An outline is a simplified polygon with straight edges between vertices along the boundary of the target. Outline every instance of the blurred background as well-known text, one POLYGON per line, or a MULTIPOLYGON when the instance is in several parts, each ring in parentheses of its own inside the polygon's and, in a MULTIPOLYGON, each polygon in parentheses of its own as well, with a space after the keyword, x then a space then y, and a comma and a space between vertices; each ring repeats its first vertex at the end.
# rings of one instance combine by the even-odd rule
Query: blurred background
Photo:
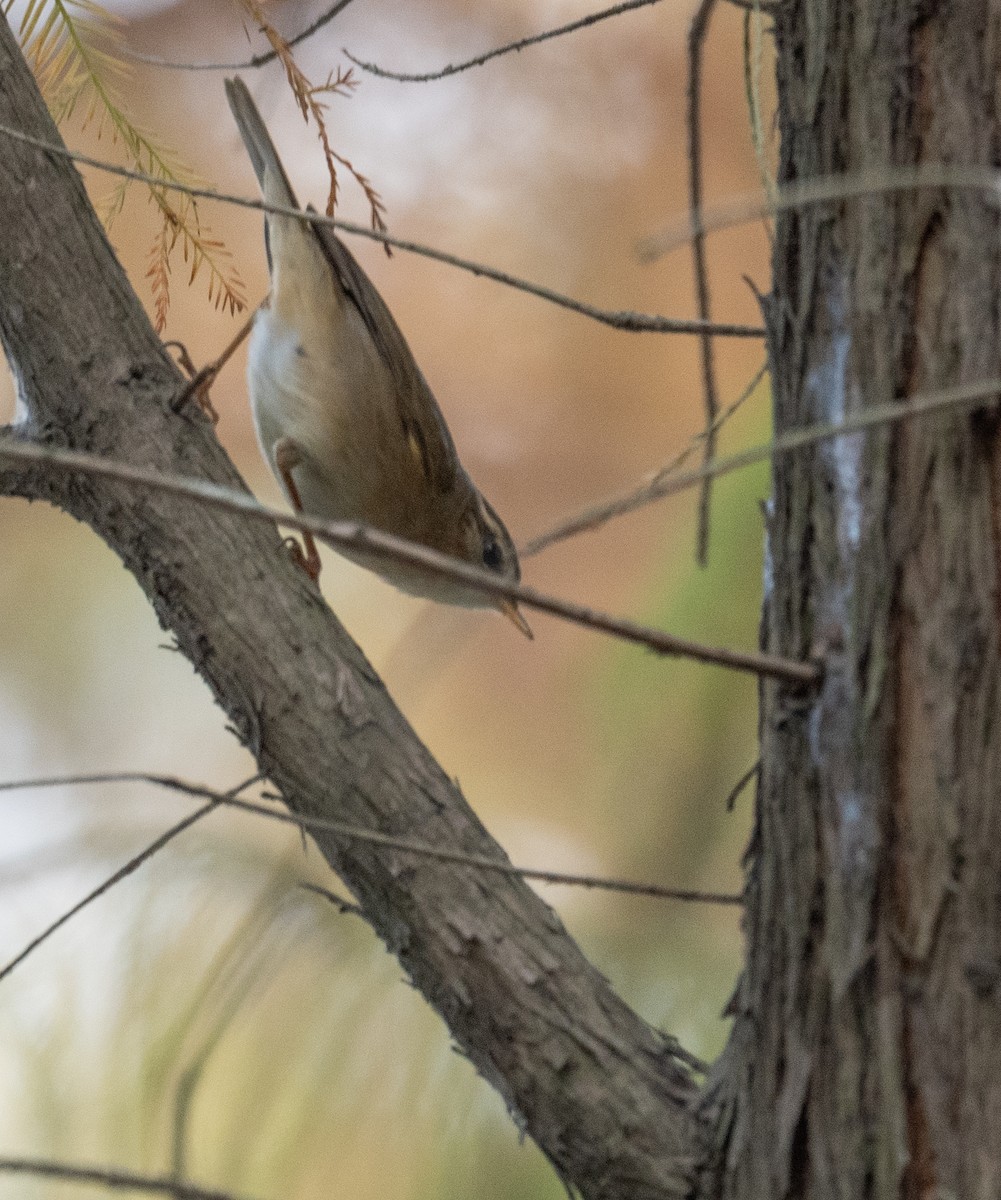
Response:
MULTIPOLYGON (((563 1186, 464 1059, 366 926, 298 885, 304 880, 335 887, 317 854, 284 825, 220 811, 199 822, 47 942, 0 984, 0 1150, 168 1172, 261 1198, 559 1197, 563 1186)), ((738 890, 750 821, 749 792, 728 813, 726 795, 756 757, 757 685, 747 677, 666 659, 530 612, 532 643, 496 615, 436 608, 407 598, 327 552, 322 583, 328 601, 378 669, 403 711, 516 863, 718 890, 738 890)), ((390 230, 609 308, 694 316, 688 252, 640 265, 637 241, 685 214, 686 3, 640 9, 437 83, 405 84, 364 76, 351 99, 331 98, 327 120, 334 147, 368 176, 384 198, 390 230)), ((396 315, 444 409, 466 466, 521 543, 583 506, 630 487, 684 449, 703 421, 697 342, 691 337, 619 332, 487 280, 355 238, 350 244, 396 315)), ((0 499, 0 780, 100 771, 161 772, 227 790, 254 771, 188 662, 173 652, 135 583, 91 531, 42 506, 0 499)), ((536 587, 707 642, 756 646, 767 470, 729 476, 715 490, 710 568, 694 566, 695 493, 684 493, 525 560, 524 579, 536 587)), ((741 950, 738 911, 542 886, 587 953, 635 1009, 709 1060, 721 1049, 741 950)), ((192 800, 148 786, 123 784, 0 792, 7 830, 0 858, 0 965, 150 840, 192 811, 192 800)), ((425 72, 596 10, 594 0, 356 1, 295 55, 314 82, 346 63, 341 48, 390 68, 425 72)), ((213 187, 256 197, 256 185, 223 96, 221 71, 175 71, 135 62, 122 89, 129 113, 213 187)), ((713 18, 705 71, 706 198, 710 204, 759 185, 745 98, 742 13, 722 5, 713 18)), ((111 3, 129 50, 179 61, 237 62, 266 47, 233 0, 111 3)), ((303 199, 324 206, 323 158, 275 63, 246 76, 303 199)), ((748 278, 768 291, 768 235, 754 224, 710 239, 716 319, 760 323, 748 278)), ((278 504, 279 491, 260 459, 247 404, 242 351, 213 387, 219 437, 260 499, 278 504)), ((183 340, 197 364, 216 356, 243 320, 215 310, 178 258, 165 337, 183 340)), ((201 201, 200 215, 231 252, 253 306, 267 291, 260 214, 201 201)), ((152 305, 145 273, 158 223, 138 184, 111 234, 138 292, 152 305)), ((722 403, 736 398, 764 360, 759 341, 717 342, 722 403)), ((770 423, 764 385, 725 430, 722 453, 766 439, 770 423)), ((291 37, 330 4, 269 3, 268 16, 291 37)), ((62 129, 68 145, 120 160, 119 149, 74 118, 62 129)), ((69 1196, 73 1186, 0 1179, 0 1196, 69 1196)), ((344 176, 340 216, 367 223, 365 198, 344 176)), ((116 181, 88 170, 91 195, 99 201, 116 181)), ((0 391, 0 420, 14 412, 9 377, 0 391)))

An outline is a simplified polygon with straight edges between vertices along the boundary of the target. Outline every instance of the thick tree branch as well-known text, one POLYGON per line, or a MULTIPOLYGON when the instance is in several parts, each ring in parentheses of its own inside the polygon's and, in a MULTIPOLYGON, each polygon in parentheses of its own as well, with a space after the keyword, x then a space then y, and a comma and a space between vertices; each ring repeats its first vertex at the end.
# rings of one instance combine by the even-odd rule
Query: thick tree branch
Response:
MULTIPOLYGON (((695 1090, 683 1050, 636 1017, 583 956, 556 916, 521 880, 458 864, 428 861, 316 830, 315 843, 357 898, 365 916, 451 1030, 451 1035, 566 1179, 588 1197, 683 1197, 701 1144, 689 1105, 695 1090)), ((503 853, 397 711, 377 676, 309 582, 287 559, 276 531, 228 512, 202 510, 168 495, 140 492, 116 482, 2 468, 0 490, 52 502, 96 529, 133 575, 293 812, 336 819, 493 858, 503 853)), ((241 486, 235 470, 196 410, 175 414, 170 402, 182 382, 141 309, 69 164, 11 140, 0 176, 0 334, 28 415, 18 432, 41 442, 88 450, 155 469, 241 486)), ((50 141, 59 139, 6 24, 0 21, 0 121, 50 141)))

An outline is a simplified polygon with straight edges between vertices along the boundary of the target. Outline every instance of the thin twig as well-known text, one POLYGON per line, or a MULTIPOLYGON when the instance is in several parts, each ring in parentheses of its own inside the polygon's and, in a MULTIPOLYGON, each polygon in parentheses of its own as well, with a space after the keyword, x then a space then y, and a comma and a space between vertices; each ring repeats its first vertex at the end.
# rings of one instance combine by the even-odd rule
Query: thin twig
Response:
POLYGON ((723 905, 736 905, 743 902, 739 894, 669 887, 616 878, 519 866, 482 856, 464 853, 320 818, 309 818, 268 808, 253 802, 233 799, 219 801, 227 806, 297 825, 301 828, 327 831, 350 839, 410 853, 440 861, 470 866, 503 874, 550 884, 609 891, 647 897, 723 905))
MULTIPOLYGON (((208 803, 167 830, 110 876, 80 901, 63 913, 43 931, 29 942, 27 946, 0 969, 0 983, 43 943, 72 918, 113 887, 133 873, 171 841, 214 809, 221 801, 221 797, 213 796, 208 803)), ((259 779, 258 774, 234 789, 231 798, 259 779)))
POLYGON ((725 808, 727 812, 733 812, 738 799, 744 790, 757 776, 761 769, 762 761, 759 757, 750 768, 741 776, 728 795, 725 802, 725 808))
POLYGON ((323 818, 309 817, 283 811, 171 777, 135 772, 121 772, 56 777, 0 782, 0 791, 121 782, 147 783, 195 797, 208 798, 211 805, 224 806, 293 825, 304 830, 323 830, 354 840, 406 852, 441 861, 465 865, 546 883, 610 891, 648 897, 727 905, 741 904, 742 898, 737 894, 674 888, 620 879, 516 866, 508 862, 407 839, 323 818))
POLYGON ((314 225, 323 225, 452 266, 530 294, 622 331, 692 334, 762 339, 765 333, 762 327, 720 322, 708 327, 704 321, 669 318, 660 315, 601 309, 480 263, 360 225, 301 209, 272 205, 260 200, 158 178, 44 141, 0 123, 0 134, 14 138, 43 151, 128 179, 146 183, 161 189, 182 192, 194 198, 204 198, 273 215, 291 216, 314 225))
POLYGON ((173 790, 194 798, 200 798, 222 803, 224 797, 235 799, 239 793, 264 777, 256 776, 240 785, 238 789, 223 793, 200 784, 194 784, 176 777, 147 772, 126 771, 104 772, 72 773, 61 775, 41 776, 15 780, 0 781, 0 792, 47 789, 51 788, 124 783, 146 783, 169 790, 173 790))
POLYGON ((745 12, 752 11, 768 15, 775 13, 792 0, 726 0, 730 5, 745 12))
POLYGON ((527 543, 522 553, 528 556, 555 542, 600 526, 613 517, 622 516, 646 505, 684 491, 709 478, 716 479, 755 464, 820 442, 922 415, 981 402, 1001 392, 1001 379, 989 379, 986 383, 961 384, 874 406, 852 414, 837 425, 809 425, 801 430, 792 430, 773 440, 713 461, 684 472, 667 472, 623 496, 596 504, 527 543))
MULTIPOLYGON (((703 171, 702 152, 702 121, 701 110, 703 50, 716 0, 702 0, 689 29, 688 46, 687 131, 689 179, 689 212, 692 234, 691 244, 697 308, 700 319, 708 322, 712 318, 705 239, 702 223, 703 171)), ((708 463, 715 457, 716 447, 715 425, 719 406, 715 369, 713 340, 704 334, 700 338, 700 357, 703 380, 706 431, 703 461, 708 463)), ((700 488, 696 544, 696 559, 700 566, 706 566, 708 558, 712 480, 707 476, 700 488)))
POLYGON ((4 979, 42 944, 73 917, 97 899, 117 883, 123 880, 157 852, 216 807, 214 801, 194 812, 161 835, 80 901, 65 912, 25 946, 23 950, 0 969, 0 982, 4 979))
POLYGON ((167 1177, 146 1175, 111 1167, 91 1167, 70 1163, 33 1158, 1 1157, 0 1162, 0 1173, 35 1176, 100 1187, 110 1190, 136 1191, 171 1197, 175 1200, 242 1200, 234 1193, 204 1188, 167 1177))
MULTIPOLYGON (((626 495, 597 506, 590 506, 528 542, 518 550, 521 558, 528 558, 553 545, 583 532, 597 529, 615 517, 632 511, 663 497, 662 485, 679 470, 706 438, 706 431, 702 430, 694 437, 686 448, 672 460, 644 479, 642 483, 626 495)), ((715 435, 751 396, 768 371, 767 361, 758 370, 739 396, 717 418, 712 427, 715 435)))
POLYGON ((251 495, 206 481, 162 473, 125 463, 114 462, 96 455, 28 443, 0 440, 0 456, 38 464, 47 469, 82 473, 140 486, 193 500, 198 503, 308 533, 334 547, 363 551, 378 558, 405 563, 435 577, 458 581, 486 595, 505 598, 668 656, 686 657, 759 676, 773 677, 798 686, 818 684, 821 672, 818 665, 757 652, 745 652, 705 645, 537 591, 401 538, 359 523, 330 521, 260 505, 251 495))
MULTIPOLYGON (((668 474, 660 481, 588 509, 558 528, 561 537, 597 526, 610 517, 631 512, 653 501, 678 493, 698 484, 707 477, 718 478, 762 461, 831 439, 949 409, 984 403, 1001 394, 1001 377, 987 381, 960 385, 915 395, 852 413, 841 423, 813 425, 789 431, 771 441, 736 453, 688 471, 668 474)), ((541 543, 548 544, 550 535, 546 534, 528 543, 529 550, 541 543)))
POLYGON ((626 0, 624 2, 559 27, 500 46, 474 58, 427 73, 403 73, 381 68, 377 64, 360 60, 345 49, 342 51, 349 60, 361 69, 380 78, 403 82, 427 82, 439 80, 483 64, 495 58, 511 52, 517 52, 530 46, 565 35, 628 11, 657 4, 661 0, 626 0))
POLYGON ((336 908, 340 915, 348 915, 363 917, 363 913, 359 906, 349 902, 330 890, 312 882, 301 881, 298 886, 303 890, 319 896, 323 898, 336 908))
MULTIPOLYGON (((276 50, 272 49, 254 56, 250 59, 242 62, 223 63, 209 62, 177 62, 127 49, 121 53, 132 61, 168 70, 197 71, 232 71, 256 69, 268 64, 278 56, 276 50)), ((320 16, 302 31, 287 42, 289 47, 294 47, 310 37, 327 24, 352 2, 350 0, 340 0, 320 16)))
MULTIPOLYGON (((261 200, 165 179, 120 166, 53 143, 0 123, 0 133, 46 152, 118 176, 161 188, 265 213, 294 217, 315 225, 323 225, 465 269, 527 291, 620 328, 633 331, 700 333, 706 328, 700 320, 684 321, 653 315, 595 309, 476 263, 374 230, 314 212, 268 204, 261 200)), ((784 211, 872 195, 934 188, 981 191, 1001 205, 1001 170, 979 166, 958 167, 947 163, 926 163, 921 165, 826 177, 780 187, 775 199, 762 198, 760 192, 748 193, 703 211, 701 225, 706 235, 784 211)), ((692 233, 690 215, 638 243, 639 258, 649 263, 690 242, 692 233)), ((764 338, 764 328, 720 323, 711 328, 721 336, 764 338)))
MULTIPOLYGON (((384 235, 373 239, 386 242, 395 248, 414 253, 498 282, 540 298, 621 331, 667 333, 741 338, 764 339, 764 327, 736 323, 708 322, 698 319, 673 318, 624 310, 609 310, 596 307, 499 270, 409 241, 384 235)), ((337 227, 347 232, 369 236, 373 233, 364 227, 345 222, 334 222, 337 227)))
MULTIPOLYGON (((960 166, 944 163, 926 163, 914 166, 888 167, 858 173, 824 177, 780 185, 774 197, 763 197, 759 191, 745 193, 726 202, 703 210, 701 225, 705 235, 755 220, 774 216, 779 212, 877 195, 924 189, 962 190, 981 191, 997 205, 1001 205, 1001 173, 996 168, 977 166, 960 166)), ((686 217, 641 240, 637 250, 642 261, 652 262, 690 243, 692 232, 690 218, 686 217)))

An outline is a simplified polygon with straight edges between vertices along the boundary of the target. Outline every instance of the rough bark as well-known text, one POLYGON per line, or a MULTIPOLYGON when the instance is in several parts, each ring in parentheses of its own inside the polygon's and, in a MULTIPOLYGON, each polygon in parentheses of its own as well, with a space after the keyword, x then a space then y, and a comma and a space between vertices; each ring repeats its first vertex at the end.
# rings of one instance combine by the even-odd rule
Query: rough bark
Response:
MULTIPOLYGON (((737 1024, 709 1095, 718 1151, 711 1187, 732 1200, 918 1198, 995 1200, 1001 1193, 1001 735, 999 728, 998 449, 994 407, 976 413, 917 420, 784 459, 776 468, 764 637, 768 649, 794 657, 823 650, 828 674, 816 703, 795 704, 769 683, 762 688, 762 769, 747 914, 748 964, 734 1003, 737 1024)), ((1001 253, 996 205, 981 194, 924 189, 818 206, 779 218, 768 317, 777 430, 806 425, 944 385, 999 377, 1001 253)), ((923 162, 997 164, 999 151, 999 9, 981 0, 948 4, 871 0, 799 0, 775 8, 780 93, 781 183, 923 162)))
MULTIPOLYGON (((520 880, 317 833, 319 849, 358 899, 365 916, 447 1024, 455 1040, 566 1179, 588 1198, 683 1196, 694 1152, 695 1123, 687 1108, 694 1089, 683 1051, 632 1013, 572 942, 556 915, 520 880)), ((276 531, 157 494, 78 476, 14 468, 0 459, 0 492, 45 499, 92 526, 130 570, 245 742, 295 813, 333 819, 476 854, 504 855, 396 709, 377 676, 302 573, 289 564, 276 531)), ((242 486, 211 430, 197 412, 171 410, 180 382, 103 236, 72 165, 5 137, 0 174, 0 331, 29 419, 1 435, 84 449, 157 469, 242 486)), ((0 21, 0 122, 54 143, 60 141, 5 22, 0 21)))

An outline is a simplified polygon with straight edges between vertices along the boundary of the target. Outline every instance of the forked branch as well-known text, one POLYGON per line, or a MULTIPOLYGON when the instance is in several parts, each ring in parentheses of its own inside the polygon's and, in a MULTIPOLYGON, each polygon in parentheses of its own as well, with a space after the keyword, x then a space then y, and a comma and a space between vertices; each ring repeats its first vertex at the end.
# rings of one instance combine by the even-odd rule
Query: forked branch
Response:
MULTIPOLYGON (((453 1040, 501 1095, 556 1168, 588 1200, 649 1200, 687 1196, 698 1153, 698 1124, 689 1107, 696 1089, 684 1050, 633 1014, 581 952, 550 908, 518 877, 496 873, 487 889, 480 868, 431 860, 315 829, 311 836, 412 981, 445 1020, 453 1040)), ((286 554, 273 527, 111 481, 23 466, 0 468, 0 492, 48 500, 93 527, 131 572, 292 812, 337 820, 490 858, 503 856, 451 780, 420 743, 366 660, 286 554)), ((79 176, 69 163, 10 139, 0 177, 0 337, 18 379, 27 418, 19 427, 21 437, 57 436, 66 446, 232 487, 243 486, 207 422, 194 411, 174 412, 171 403, 183 381, 158 341, 90 207, 79 176)), ((51 144, 60 140, 7 26, 0 21, 0 122, 51 144)))

